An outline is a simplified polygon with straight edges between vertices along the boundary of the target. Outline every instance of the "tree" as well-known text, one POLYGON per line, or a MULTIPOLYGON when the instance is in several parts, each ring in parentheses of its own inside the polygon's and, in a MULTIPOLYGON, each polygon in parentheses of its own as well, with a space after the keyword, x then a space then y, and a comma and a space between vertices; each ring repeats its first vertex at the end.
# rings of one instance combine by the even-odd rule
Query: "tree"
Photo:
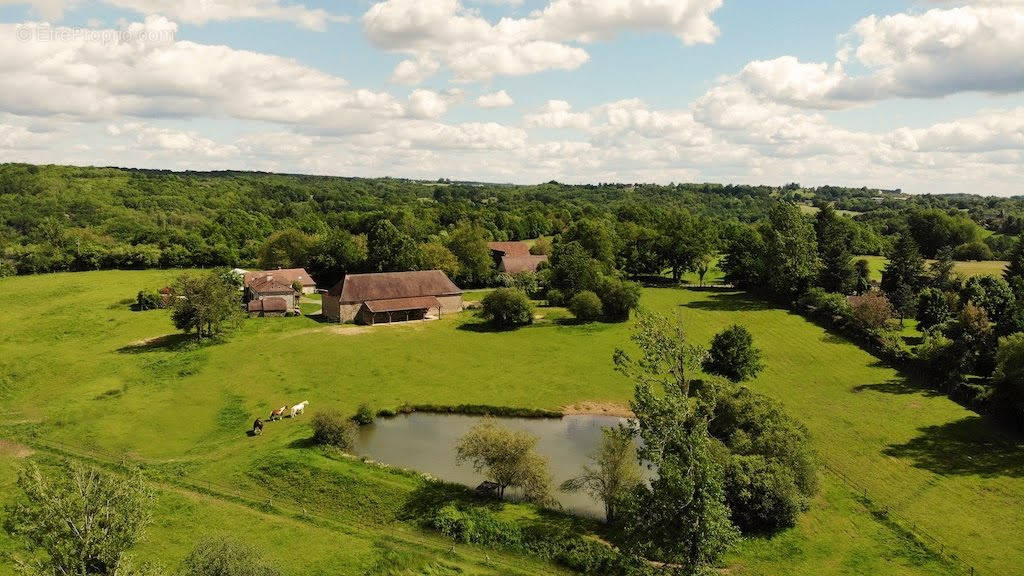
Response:
POLYGON ((1024 426, 1024 333, 1016 333, 999 339, 998 350, 996 354, 996 365, 992 378, 996 397, 994 405, 997 412, 1006 416, 1020 428, 1024 426))
POLYGON ((264 561, 258 549, 254 547, 229 537, 205 538, 197 544, 183 561, 181 572, 183 576, 279 576, 279 572, 264 561))
POLYGON ((883 270, 881 287, 888 294, 894 294, 902 284, 907 287, 915 293, 920 286, 923 275, 924 261, 913 238, 909 234, 901 233, 887 254, 888 262, 883 270))
POLYGON ((695 219, 683 209, 669 213, 660 223, 661 237, 662 235, 661 257, 670 268, 674 282, 678 282, 685 271, 696 269, 698 262, 711 255, 716 239, 713 224, 708 218, 695 219))
POLYGON ((955 247, 954 256, 956 260, 965 261, 985 261, 993 259, 993 254, 991 248, 981 241, 965 243, 955 247))
POLYGON ((572 297, 568 305, 570 312, 579 320, 583 322, 590 322, 600 318, 603 312, 601 301, 596 294, 590 291, 581 291, 572 297))
POLYGON ((849 226, 844 223, 843 219, 830 204, 825 204, 816 215, 816 229, 818 252, 822 265, 819 277, 820 284, 826 291, 847 294, 854 288, 855 278, 855 271, 852 264, 851 246, 853 234, 849 226))
POLYGON ((917 309, 918 329, 925 330, 951 320, 955 312, 956 296, 936 288, 925 288, 919 295, 917 309))
POLYGON ((641 294, 641 287, 634 282, 624 281, 617 278, 606 278, 600 283, 597 293, 601 301, 604 313, 608 318, 618 321, 624 321, 628 319, 632 311, 638 307, 641 294))
POLYGON ((769 213, 768 223, 761 226, 760 231, 764 241, 763 259, 764 283, 771 295, 781 301, 788 303, 793 301, 809 287, 818 275, 818 265, 817 244, 813 227, 794 204, 780 202, 773 205, 769 213))
POLYGON ((893 316, 892 306, 886 296, 879 291, 873 290, 862 295, 849 298, 854 320, 865 330, 876 330, 882 328, 893 316))
POLYGON ((313 244, 310 238, 301 231, 293 229, 286 229, 274 233, 265 242, 259 253, 259 265, 264 269, 291 268, 304 267, 311 252, 313 244))
POLYGON ((762 259, 765 249, 764 240, 756 230, 744 225, 736 229, 734 235, 728 243, 725 254, 719 265, 724 274, 726 282, 741 288, 754 289, 761 286, 761 281, 765 275, 765 271, 762 259))
POLYGON ((606 520, 609 524, 615 523, 617 507, 643 480, 637 459, 633 431, 624 426, 603 427, 601 444, 597 451, 590 456, 591 465, 585 466, 582 475, 566 481, 560 486, 563 491, 573 492, 582 490, 604 505, 606 520))
POLYGON ((416 243, 412 238, 400 230, 389 220, 383 219, 376 224, 369 233, 367 242, 368 246, 367 267, 374 272, 390 272, 415 270, 418 256, 416 243))
POLYGON ((418 251, 418 268, 421 270, 442 270, 451 278, 459 278, 462 269, 458 258, 444 245, 440 243, 426 243, 420 245, 418 251))
POLYGON ((158 309, 163 307, 163 300, 160 293, 153 290, 140 290, 137 295, 136 300, 135 309, 139 311, 153 310, 158 309))
POLYGON ((138 541, 148 521, 152 496, 138 473, 122 476, 103 473, 96 469, 69 463, 61 472, 48 476, 32 463, 20 471, 17 482, 23 497, 7 508, 6 527, 11 534, 23 538, 33 552, 43 553, 27 561, 25 567, 37 573, 68 576, 113 575, 122 573, 125 552, 138 541))
POLYGON ((195 332, 200 338, 216 336, 237 323, 241 315, 239 293, 236 287, 227 280, 227 275, 216 270, 201 276, 181 275, 171 284, 171 298, 172 320, 176 328, 187 333, 195 332))
POLYGON ((490 280, 492 275, 493 261, 490 251, 487 247, 483 229, 464 221, 459 224, 451 233, 446 244, 448 248, 456 257, 459 263, 459 272, 455 279, 463 285, 474 286, 485 286, 490 280))
POLYGON ((635 381, 635 397, 631 405, 636 416, 635 429, 642 442, 637 455, 658 473, 649 486, 639 485, 618 511, 623 537, 623 546, 633 552, 651 558, 680 564, 684 573, 695 574, 710 567, 737 539, 738 533, 729 518, 730 513, 725 501, 722 465, 714 456, 708 427, 714 403, 714 391, 710 385, 695 388, 696 395, 690 398, 691 386, 686 374, 699 362, 700 350, 687 345, 683 327, 663 317, 641 314, 633 338, 642 354, 635 362, 623 350, 616 350, 614 359, 617 368, 635 381), (660 393, 655 391, 655 384, 662 386, 660 393))
POLYGON ((935 260, 929 264, 929 269, 932 285, 941 289, 952 289, 954 285, 959 283, 955 276, 955 262, 953 256, 953 250, 949 247, 943 247, 937 252, 935 260))
POLYGON ((927 257, 934 257, 942 247, 954 247, 980 240, 980 229, 975 223, 965 216, 960 214, 952 215, 937 209, 912 211, 907 217, 907 226, 916 244, 927 257))
POLYGON ((565 239, 570 242, 576 242, 595 260, 601 263, 606 273, 615 266, 615 253, 616 237, 614 228, 607 221, 584 218, 575 222, 565 233, 565 239))
POLYGON ((871 289, 871 283, 870 278, 871 274, 869 261, 866 259, 858 259, 854 264, 856 278, 855 283, 855 292, 859 295, 866 293, 871 289))
POLYGON ((1002 278, 990 275, 969 278, 963 288, 961 295, 964 301, 970 302, 984 309, 990 321, 1005 324, 1004 319, 1013 312, 1015 301, 1015 295, 1009 284, 1002 278))
POLYGON ((308 259, 308 270, 321 286, 329 287, 334 285, 348 274, 360 272, 366 267, 367 251, 366 238, 362 236, 355 236, 342 229, 333 229, 319 238, 308 259))
POLYGON ((1015 279, 1020 282, 1024 282, 1024 231, 1022 231, 1018 237, 1015 245, 1009 256, 1009 263, 1004 273, 1004 279, 1013 286, 1015 279))
POLYGON ((520 290, 512 288, 499 288, 484 296, 482 303, 482 315, 499 328, 511 328, 531 324, 533 320, 534 308, 532 303, 526 295, 520 290))
POLYGON ((753 344, 753 337, 745 327, 738 325, 732 325, 714 337, 709 352, 702 365, 705 372, 722 376, 734 382, 738 382, 754 378, 764 367, 761 353, 753 344))
POLYGON ((551 287, 558 289, 566 299, 583 290, 597 291, 602 278, 602 266, 577 242, 567 242, 559 241, 554 247, 550 262, 552 272, 551 287))
POLYGON ((530 253, 533 255, 550 255, 553 247, 551 239, 544 236, 539 236, 530 248, 530 253))
POLYGON ((456 447, 457 461, 462 462, 470 462, 475 470, 497 484, 499 496, 503 498, 507 488, 516 488, 521 490, 524 498, 528 501, 543 504, 550 500, 550 478, 547 461, 536 452, 537 438, 523 431, 516 431, 499 427, 489 420, 475 426, 459 440, 456 447))

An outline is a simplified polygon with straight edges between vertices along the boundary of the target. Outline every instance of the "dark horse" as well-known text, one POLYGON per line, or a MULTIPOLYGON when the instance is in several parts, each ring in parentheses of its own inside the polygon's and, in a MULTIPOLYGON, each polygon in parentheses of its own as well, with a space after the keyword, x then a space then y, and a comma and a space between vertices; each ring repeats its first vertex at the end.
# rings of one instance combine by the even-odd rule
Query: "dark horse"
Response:
POLYGON ((252 434, 253 436, 261 434, 264 426, 264 424, 262 420, 257 417, 253 423, 252 434))

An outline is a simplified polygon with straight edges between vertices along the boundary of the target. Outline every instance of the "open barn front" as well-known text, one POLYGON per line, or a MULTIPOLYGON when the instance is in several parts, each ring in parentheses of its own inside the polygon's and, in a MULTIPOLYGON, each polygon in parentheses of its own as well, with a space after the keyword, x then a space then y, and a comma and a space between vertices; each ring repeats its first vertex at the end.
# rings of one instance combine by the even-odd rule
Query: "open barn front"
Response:
POLYGON ((437 314, 433 317, 440 317, 441 311, 441 305, 436 297, 414 297, 371 301, 365 302, 358 315, 358 321, 363 324, 371 325, 424 320, 431 318, 431 314, 437 314))

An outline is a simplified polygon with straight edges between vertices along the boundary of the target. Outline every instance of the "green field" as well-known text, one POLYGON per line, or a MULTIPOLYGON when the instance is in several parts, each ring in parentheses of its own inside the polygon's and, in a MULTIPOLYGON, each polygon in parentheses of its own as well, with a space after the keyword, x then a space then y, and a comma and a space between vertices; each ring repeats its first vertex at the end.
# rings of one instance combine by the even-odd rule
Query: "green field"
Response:
MULTIPOLYGON (((309 436, 308 418, 271 424, 261 438, 247 438, 245 429, 272 406, 310 400, 310 411, 333 406, 350 413, 364 400, 379 408, 421 402, 444 404, 477 403, 554 409, 584 401, 627 403, 632 386, 611 368, 611 352, 628 340, 629 324, 568 325, 557 322, 563 311, 541 308, 542 322, 515 332, 484 332, 470 313, 424 323, 369 328, 323 324, 309 317, 249 319, 227 343, 196 348, 174 335, 166 311, 131 312, 123 302, 141 289, 163 285, 174 271, 106 272, 6 278, 0 283, 0 397, 6 414, 0 436, 35 447, 34 458, 51 459, 55 449, 106 462, 141 461, 160 492, 157 520, 136 555, 174 565, 204 533, 232 532, 253 539, 279 567, 299 548, 311 561, 287 565, 289 574, 406 573, 380 570, 380 559, 398 554, 410 560, 409 573, 437 573, 446 564, 470 574, 526 574, 558 571, 515 556, 461 546, 449 556, 449 542, 400 520, 426 484, 419 477, 382 470, 354 460, 330 459, 302 442, 309 436)), ((1024 451, 1019 439, 1000 435, 978 416, 938 394, 919 389, 857 347, 796 316, 731 292, 648 288, 641 303, 650 309, 682 316, 694 341, 702 343, 731 322, 747 325, 764 351, 768 368, 751 386, 774 396, 809 427, 822 462, 822 490, 797 527, 771 539, 749 539, 727 558, 732 574, 963 574, 966 564, 940 559, 928 550, 953 552, 982 574, 1024 574, 1024 451), (906 535, 909 529, 935 537, 926 549, 906 535)), ((13 471, 25 454, 14 444, 0 444, 0 482, 9 498, 13 471)), ((530 508, 510 505, 508 515, 531 515, 530 508)))
MULTIPOLYGON (((1008 263, 1007 261, 959 261, 955 263, 955 271, 967 277, 989 275, 1002 276, 1002 275, 1008 263)), ((854 256, 854 260, 863 259, 868 260, 871 273, 871 279, 874 281, 880 281, 883 270, 887 263, 887 259, 883 256, 867 255, 862 256, 854 256)))

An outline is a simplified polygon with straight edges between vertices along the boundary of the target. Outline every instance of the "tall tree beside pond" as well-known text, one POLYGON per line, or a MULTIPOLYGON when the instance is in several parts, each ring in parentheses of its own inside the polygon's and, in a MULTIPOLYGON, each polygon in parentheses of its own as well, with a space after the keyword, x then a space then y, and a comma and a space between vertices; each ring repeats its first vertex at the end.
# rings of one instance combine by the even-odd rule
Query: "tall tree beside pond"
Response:
POLYGON ((563 483, 561 489, 568 492, 584 491, 604 506, 606 520, 610 525, 616 521, 618 507, 643 480, 637 457, 633 431, 623 426, 602 428, 602 441, 597 451, 590 456, 590 464, 585 466, 582 474, 563 483))
POLYGON ((507 488, 519 489, 527 501, 543 504, 550 500, 551 481, 547 461, 535 451, 538 438, 522 431, 516 431, 500 427, 489 420, 475 426, 458 441, 456 448, 457 461, 470 463, 476 471, 497 484, 499 497, 504 497, 507 488))

